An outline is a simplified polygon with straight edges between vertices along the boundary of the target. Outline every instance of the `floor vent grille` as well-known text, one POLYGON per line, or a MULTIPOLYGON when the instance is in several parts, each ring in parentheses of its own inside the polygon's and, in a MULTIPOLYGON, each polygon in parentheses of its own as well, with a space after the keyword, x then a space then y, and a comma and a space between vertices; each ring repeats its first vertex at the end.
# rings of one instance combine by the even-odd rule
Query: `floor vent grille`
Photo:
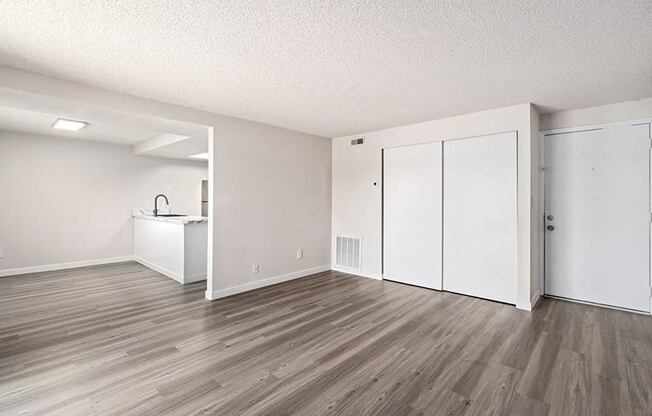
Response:
POLYGON ((361 239, 359 237, 337 236, 336 239, 336 266, 339 267, 354 270, 360 270, 361 239))

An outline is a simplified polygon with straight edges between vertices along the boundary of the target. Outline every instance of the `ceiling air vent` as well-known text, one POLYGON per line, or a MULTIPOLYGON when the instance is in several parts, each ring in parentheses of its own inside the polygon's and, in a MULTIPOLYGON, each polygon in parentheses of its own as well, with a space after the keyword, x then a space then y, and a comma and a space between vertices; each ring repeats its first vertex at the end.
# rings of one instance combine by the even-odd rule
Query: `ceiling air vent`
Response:
POLYGON ((360 270, 361 244, 361 238, 357 237, 341 236, 336 236, 336 266, 342 268, 354 270, 360 270))
POLYGON ((351 141, 351 145, 359 145, 364 143, 364 137, 358 137, 360 138, 352 139, 351 141))

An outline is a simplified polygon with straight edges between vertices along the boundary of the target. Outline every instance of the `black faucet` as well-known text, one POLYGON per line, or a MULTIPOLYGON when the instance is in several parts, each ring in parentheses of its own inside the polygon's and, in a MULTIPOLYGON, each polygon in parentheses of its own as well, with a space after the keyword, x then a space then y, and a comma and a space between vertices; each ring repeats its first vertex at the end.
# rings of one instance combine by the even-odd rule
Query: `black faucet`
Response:
POLYGON ((164 198, 167 205, 169 205, 169 202, 167 197, 163 194, 160 194, 155 197, 155 206, 153 211, 154 215, 154 216, 158 216, 158 212, 157 203, 159 197, 163 197, 164 198))

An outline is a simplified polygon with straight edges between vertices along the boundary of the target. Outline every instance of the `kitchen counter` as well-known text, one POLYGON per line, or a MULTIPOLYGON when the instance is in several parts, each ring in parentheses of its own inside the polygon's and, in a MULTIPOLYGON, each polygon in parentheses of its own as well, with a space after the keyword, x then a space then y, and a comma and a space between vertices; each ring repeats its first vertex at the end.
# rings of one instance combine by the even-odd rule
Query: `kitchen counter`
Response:
POLYGON ((168 217, 148 215, 136 215, 135 218, 145 219, 155 221, 173 222, 186 224, 191 223, 207 223, 209 218, 201 216, 190 216, 172 217, 168 217))
POLYGON ((208 221, 206 217, 196 216, 172 217, 155 217, 151 215, 134 215, 134 256, 135 260, 147 267, 175 280, 183 284, 207 279, 207 241, 208 221))

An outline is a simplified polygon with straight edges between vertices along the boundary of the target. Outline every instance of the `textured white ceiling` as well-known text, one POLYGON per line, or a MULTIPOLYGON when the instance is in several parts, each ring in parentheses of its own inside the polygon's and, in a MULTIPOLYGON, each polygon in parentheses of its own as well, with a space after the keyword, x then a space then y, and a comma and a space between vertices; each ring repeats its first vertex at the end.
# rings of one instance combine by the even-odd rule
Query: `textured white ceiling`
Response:
POLYGON ((0 130, 7 130, 95 141, 109 142, 126 145, 132 145, 143 142, 166 133, 180 135, 189 139, 183 142, 159 148, 154 151, 141 153, 147 155, 175 158, 186 158, 191 155, 208 151, 208 129, 203 126, 167 119, 151 117, 78 103, 71 101, 4 88, 0 88, 0 130), (76 132, 50 128, 57 118, 64 118, 88 122, 88 126, 76 132))
MULTIPOLYGON (((6 107, 0 106, 0 129, 14 131, 80 139, 126 144, 133 144, 155 136, 161 132, 137 126, 120 123, 111 123, 99 122, 96 117, 88 126, 77 132, 54 129, 50 127, 60 115, 12 107, 6 107)), ((82 121, 88 121, 88 117, 71 117, 66 118, 82 121)))
POLYGON ((1 0, 0 5, 0 63, 108 89, 331 137, 531 101, 548 111, 583 107, 652 96, 652 0, 632 0, 378 1, 374 2, 302 0, 161 1, 137 0, 88 1, 68 0, 1 0))

